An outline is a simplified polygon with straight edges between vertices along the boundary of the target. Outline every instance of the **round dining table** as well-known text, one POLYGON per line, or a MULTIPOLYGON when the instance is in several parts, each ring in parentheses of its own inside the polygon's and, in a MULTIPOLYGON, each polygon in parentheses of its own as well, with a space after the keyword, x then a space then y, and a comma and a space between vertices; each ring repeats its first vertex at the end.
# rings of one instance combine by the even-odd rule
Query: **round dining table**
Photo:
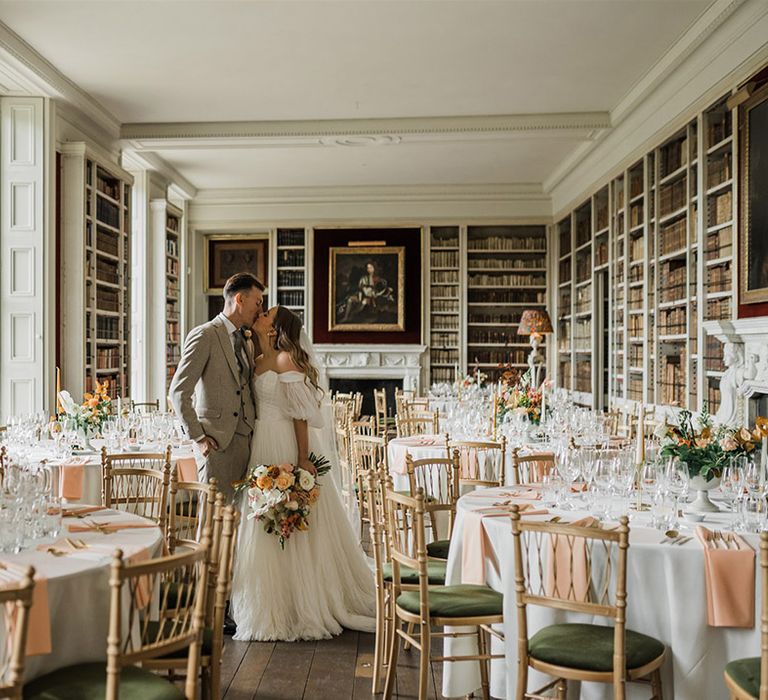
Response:
MULTIPOLYGON (((121 549, 127 562, 136 562, 162 555, 163 537, 159 527, 152 521, 125 512, 98 507, 76 506, 66 511, 58 537, 38 540, 18 553, 0 553, 0 586, 13 586, 18 579, 19 567, 34 566, 36 582, 30 617, 24 680, 30 680, 60 668, 74 664, 106 661, 106 655, 110 605, 109 573, 114 550, 121 549)), ((0 624, 0 645, 6 644, 7 629, 0 624)))
MULTIPOLYGON (((652 526, 648 511, 631 511, 627 574, 627 628, 656 638, 667 646, 667 656, 662 672, 664 698, 686 699, 726 697, 722 671, 729 660, 760 655, 760 617, 759 536, 742 535, 743 549, 755 550, 754 581, 742 581, 745 591, 754 590, 754 624, 750 627, 710 626, 708 619, 704 548, 696 535, 697 524, 709 530, 727 530, 730 524, 730 513, 707 514, 703 522, 695 523, 682 518, 678 530, 691 538, 678 545, 652 526)), ((565 510, 541 505, 541 500, 520 498, 521 494, 535 497, 535 493, 518 491, 508 488, 476 489, 459 499, 447 566, 446 585, 458 584, 477 577, 478 570, 468 571, 468 565, 481 552, 480 575, 488 586, 504 594, 504 643, 492 638, 492 652, 504 655, 504 662, 491 662, 491 695, 500 698, 514 698, 517 674, 517 616, 515 586, 514 546, 510 514, 504 513, 501 504, 517 503, 532 506, 530 519, 546 520, 559 515, 562 523, 573 522, 589 515, 586 511, 565 510), (495 509, 499 510, 491 518, 481 515, 495 509)), ((447 697, 464 696, 481 686, 477 662, 445 662, 442 693, 447 697)), ((611 626, 611 620, 534 606, 528 606, 528 638, 545 625, 567 622, 586 622, 611 626)), ((569 698, 613 698, 611 686, 593 683, 569 684, 569 698)), ((474 639, 468 637, 445 640, 445 653, 477 653, 474 639)), ((647 684, 628 683, 627 698, 647 698, 651 689, 647 684)), ((528 682, 529 690, 541 687, 549 677, 530 670, 528 682)), ((601 522, 602 527, 615 527, 616 521, 601 522)))

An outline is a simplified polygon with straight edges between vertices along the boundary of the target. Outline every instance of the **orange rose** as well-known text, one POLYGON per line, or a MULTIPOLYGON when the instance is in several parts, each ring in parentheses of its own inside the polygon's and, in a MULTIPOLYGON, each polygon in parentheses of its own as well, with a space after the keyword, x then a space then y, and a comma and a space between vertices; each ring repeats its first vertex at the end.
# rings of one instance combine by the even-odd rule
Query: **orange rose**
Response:
POLYGON ((294 475, 287 472, 280 472, 275 481, 277 488, 282 491, 286 490, 292 486, 295 480, 294 475))
POLYGON ((757 417, 755 420, 755 424, 756 430, 760 433, 762 437, 768 437, 768 418, 762 417, 757 417))
POLYGON ((309 491, 308 496, 309 501, 312 505, 318 500, 320 494, 319 489, 316 485, 314 488, 309 491))
POLYGON ((268 473, 270 477, 275 478, 280 474, 280 469, 276 466, 273 466, 268 468, 268 473))
POLYGON ((268 490, 273 488, 273 480, 271 476, 267 475, 264 475, 257 478, 256 483, 258 488, 262 490, 268 490))
POLYGON ((93 408, 97 407, 100 401, 98 397, 93 397, 89 399, 88 399, 87 403, 88 407, 93 408))

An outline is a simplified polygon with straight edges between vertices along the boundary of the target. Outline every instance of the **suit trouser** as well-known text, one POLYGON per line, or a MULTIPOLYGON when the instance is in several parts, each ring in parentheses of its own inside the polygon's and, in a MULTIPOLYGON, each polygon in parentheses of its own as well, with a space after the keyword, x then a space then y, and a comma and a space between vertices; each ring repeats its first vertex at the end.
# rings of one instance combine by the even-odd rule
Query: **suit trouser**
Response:
POLYGON ((240 480, 244 477, 250 457, 251 436, 235 433, 232 440, 226 449, 212 450, 203 464, 198 466, 198 474, 199 480, 205 483, 212 477, 217 479, 217 487, 224 495, 228 503, 233 503, 234 497, 233 482, 240 480))

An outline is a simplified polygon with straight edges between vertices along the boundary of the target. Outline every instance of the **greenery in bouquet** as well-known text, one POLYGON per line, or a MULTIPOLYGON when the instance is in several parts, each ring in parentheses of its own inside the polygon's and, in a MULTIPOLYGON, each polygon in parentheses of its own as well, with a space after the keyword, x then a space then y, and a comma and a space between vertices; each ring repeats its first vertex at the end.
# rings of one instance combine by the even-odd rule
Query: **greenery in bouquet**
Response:
POLYGON ((523 373, 510 365, 505 365, 501 374, 499 391, 496 398, 497 404, 497 418, 502 421, 506 415, 517 412, 526 415, 532 423, 538 424, 541 418, 542 396, 541 388, 537 388, 532 385, 532 380, 530 368, 523 373))
POLYGON ((689 410, 681 410, 677 425, 666 425, 661 448, 661 455, 668 458, 675 457, 686 464, 690 478, 700 476, 707 481, 721 476, 723 470, 733 458, 754 453, 764 438, 768 436, 768 418, 757 417, 753 430, 714 425, 706 406, 696 418, 689 410))
POLYGON ((64 417, 70 420, 88 436, 89 433, 96 434, 100 433, 102 425, 112 414, 112 402, 108 393, 109 385, 109 380, 105 380, 103 383, 96 381, 96 390, 92 393, 84 393, 82 404, 77 404, 68 391, 60 391, 59 396, 59 403, 64 413, 64 417))
POLYGON ((310 453, 309 458, 318 473, 314 475, 306 470, 288 463, 276 465, 255 465, 245 479, 232 485, 236 492, 246 491, 249 511, 246 519, 255 519, 261 523, 266 533, 278 536, 281 548, 285 548, 285 543, 295 531, 306 531, 309 527, 308 519, 312 508, 320 496, 320 485, 317 478, 329 472, 331 466, 327 458, 310 453))

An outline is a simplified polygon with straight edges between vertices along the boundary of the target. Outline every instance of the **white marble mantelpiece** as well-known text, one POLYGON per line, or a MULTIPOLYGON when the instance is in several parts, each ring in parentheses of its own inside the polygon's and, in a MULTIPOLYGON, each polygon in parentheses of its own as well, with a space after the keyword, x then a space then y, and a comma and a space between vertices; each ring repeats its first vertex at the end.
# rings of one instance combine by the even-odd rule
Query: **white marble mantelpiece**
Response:
POLYGON ((706 333, 725 343, 731 343, 737 350, 737 360, 728 365, 721 384, 721 396, 726 399, 724 392, 732 392, 734 388, 737 394, 736 404, 738 409, 738 415, 732 423, 744 425, 750 420, 749 403, 753 399, 768 395, 768 317, 758 317, 727 321, 708 321, 703 323, 706 333))
POLYGON ((425 345, 316 344, 314 347, 321 374, 327 379, 334 378, 357 379, 402 379, 404 390, 414 390, 418 394, 421 390, 422 363, 427 349, 425 345))

